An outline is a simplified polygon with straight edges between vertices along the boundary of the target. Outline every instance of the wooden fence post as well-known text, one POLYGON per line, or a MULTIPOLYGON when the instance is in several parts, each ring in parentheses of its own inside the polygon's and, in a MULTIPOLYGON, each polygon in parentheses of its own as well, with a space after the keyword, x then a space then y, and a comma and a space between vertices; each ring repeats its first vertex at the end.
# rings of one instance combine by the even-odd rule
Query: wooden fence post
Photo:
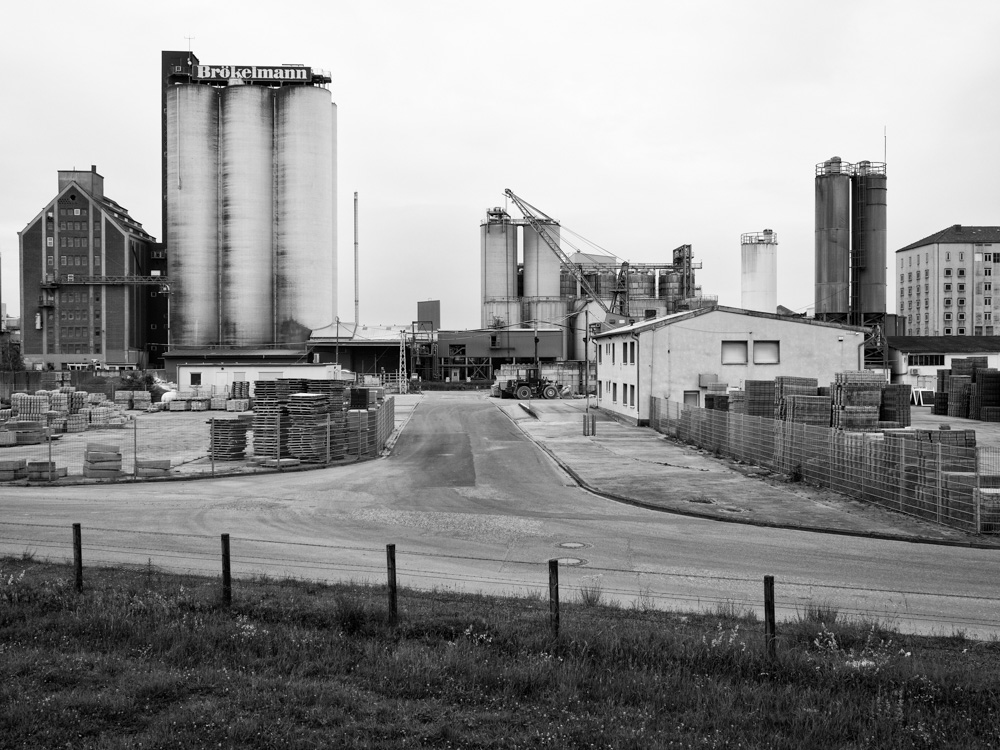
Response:
POLYGON ((223 602, 226 607, 230 606, 232 597, 231 570, 230 547, 230 539, 229 534, 221 534, 222 560, 222 586, 223 602))
POLYGON ((557 638, 559 634, 559 595, 558 572, 558 559, 549 559, 549 588, 550 610, 550 622, 553 638, 557 638))
POLYGON ((766 651, 768 659, 774 659, 776 655, 775 612, 774 603, 774 577, 769 575, 764 577, 764 590, 765 600, 764 604, 765 614, 765 629, 766 651))
POLYGON ((397 622, 397 588, 396 571, 395 548, 395 544, 387 544, 386 548, 387 554, 388 601, 389 618, 390 624, 395 625, 397 622))
POLYGON ((73 535, 75 578, 76 591, 82 592, 83 586, 82 549, 82 532, 80 523, 75 523, 72 525, 73 535))

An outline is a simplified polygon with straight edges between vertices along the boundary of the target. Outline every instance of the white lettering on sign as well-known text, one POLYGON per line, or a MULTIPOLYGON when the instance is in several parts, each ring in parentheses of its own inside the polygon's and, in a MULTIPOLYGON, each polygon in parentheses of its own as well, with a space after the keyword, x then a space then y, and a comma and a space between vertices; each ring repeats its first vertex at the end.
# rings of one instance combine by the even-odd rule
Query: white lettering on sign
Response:
POLYGON ((193 78, 204 80, 222 80, 237 79, 249 81, 311 81, 311 69, 302 67, 274 67, 194 65, 193 70, 193 78))

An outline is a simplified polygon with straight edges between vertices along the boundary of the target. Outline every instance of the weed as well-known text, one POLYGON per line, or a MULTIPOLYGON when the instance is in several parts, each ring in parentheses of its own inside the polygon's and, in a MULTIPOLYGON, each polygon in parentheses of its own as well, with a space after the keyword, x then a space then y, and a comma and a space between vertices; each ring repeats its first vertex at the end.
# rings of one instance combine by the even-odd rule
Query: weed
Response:
POLYGON ((728 620, 739 620, 751 623, 755 623, 759 620, 755 609, 733 600, 728 599, 716 603, 712 613, 718 618, 728 620))
POLYGON ((792 483, 799 483, 803 481, 803 471, 801 463, 795 465, 792 469, 789 475, 789 481, 792 483))
POLYGON ((21 560, 27 562, 34 561, 36 554, 35 550, 27 547, 21 552, 21 560))
POLYGON ((587 607, 597 607, 601 602, 603 591, 601 574, 591 576, 586 576, 581 579, 579 590, 580 602, 587 607))
POLYGON ((839 610, 834 606, 825 602, 817 603, 811 602, 806 605, 805 610, 801 612, 797 612, 797 616, 800 623, 819 623, 829 626, 833 626, 837 621, 839 614, 839 610))

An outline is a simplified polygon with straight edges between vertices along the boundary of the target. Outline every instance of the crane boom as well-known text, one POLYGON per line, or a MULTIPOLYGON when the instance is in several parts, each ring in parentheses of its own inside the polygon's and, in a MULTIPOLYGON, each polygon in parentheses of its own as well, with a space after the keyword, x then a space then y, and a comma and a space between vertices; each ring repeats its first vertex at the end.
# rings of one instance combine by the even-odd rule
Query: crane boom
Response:
POLYGON ((539 217, 552 221, 551 218, 513 193, 510 189, 506 189, 505 193, 517 206, 528 223, 538 234, 558 258, 563 267, 573 276, 589 299, 599 305, 608 315, 612 312, 605 302, 599 297, 579 267, 571 262, 569 258, 554 240, 543 224, 539 221, 539 217))

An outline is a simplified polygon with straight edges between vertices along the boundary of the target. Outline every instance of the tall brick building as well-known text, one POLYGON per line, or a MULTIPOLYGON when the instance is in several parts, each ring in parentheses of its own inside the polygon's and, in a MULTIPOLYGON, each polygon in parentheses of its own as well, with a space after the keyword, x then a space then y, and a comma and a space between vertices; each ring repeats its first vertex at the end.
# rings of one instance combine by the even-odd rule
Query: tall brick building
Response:
POLYGON ((22 352, 27 365, 70 369, 92 367, 131 369, 160 366, 167 339, 168 313, 166 288, 158 279, 166 274, 165 251, 120 204, 104 195, 104 179, 93 165, 89 171, 58 171, 58 193, 19 233, 21 307, 22 311, 22 352))

